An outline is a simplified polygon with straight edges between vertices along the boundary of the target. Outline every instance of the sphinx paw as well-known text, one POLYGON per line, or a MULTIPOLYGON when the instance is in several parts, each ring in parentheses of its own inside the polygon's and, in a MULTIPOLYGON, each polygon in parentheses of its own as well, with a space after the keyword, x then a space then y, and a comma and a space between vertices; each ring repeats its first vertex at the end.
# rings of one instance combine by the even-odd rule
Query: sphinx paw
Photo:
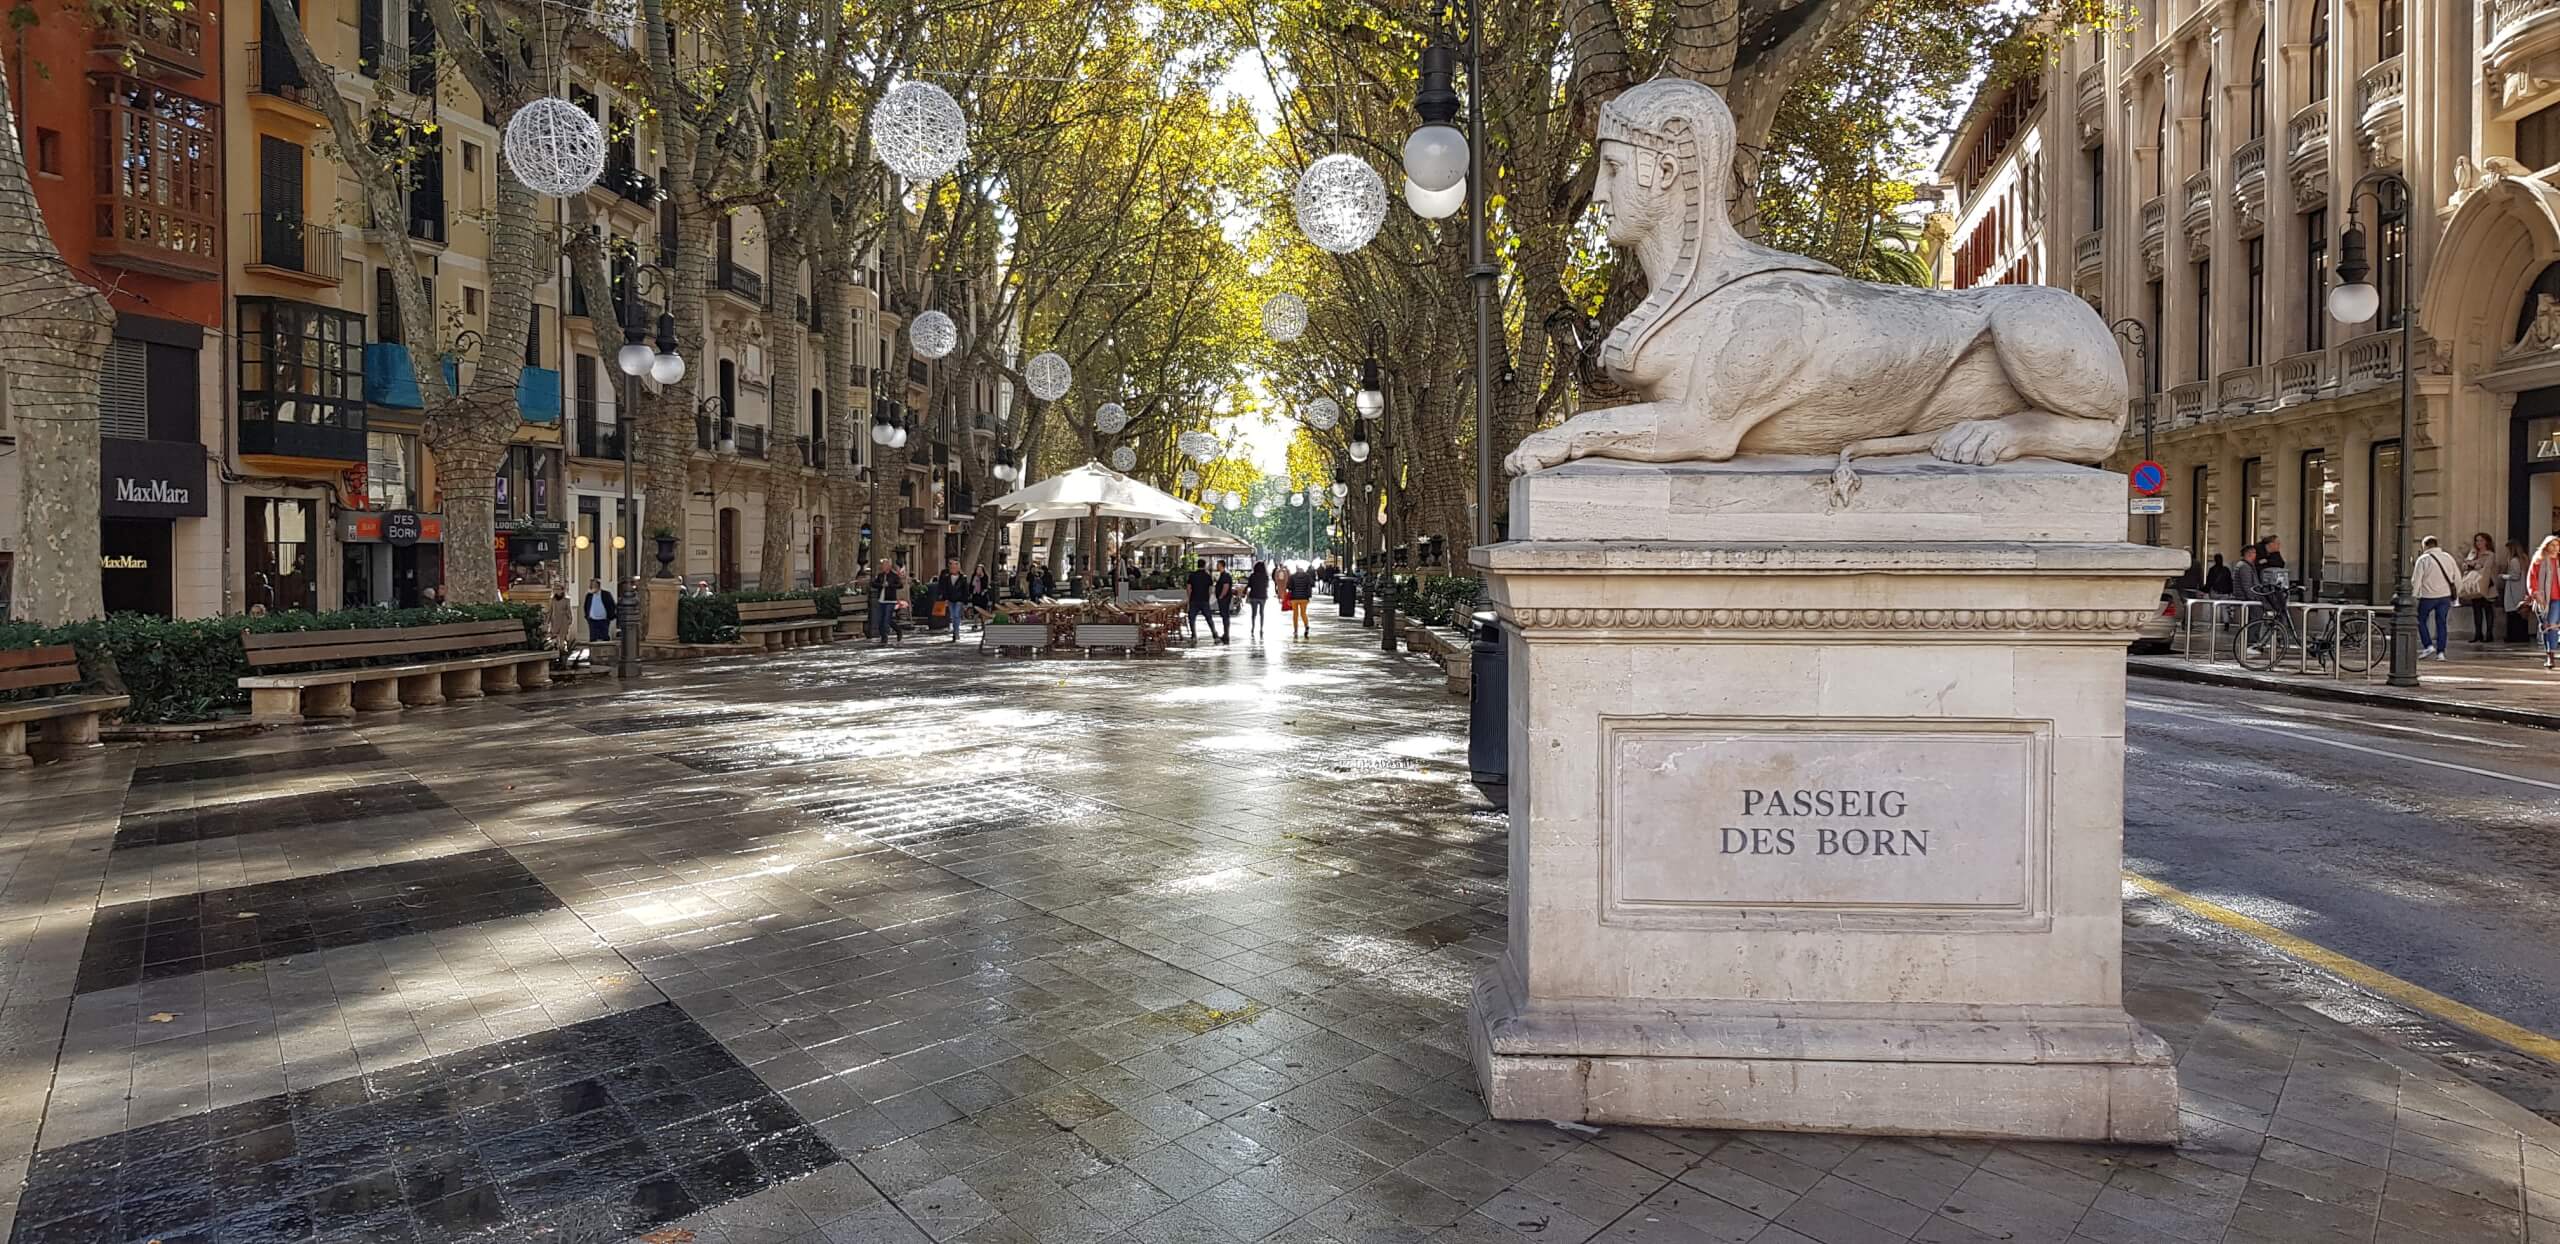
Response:
POLYGON ((1933 455, 1942 460, 1963 465, 1986 466, 1993 465, 2017 456, 2014 445, 2015 431, 2005 420, 1967 420, 1947 428, 1932 447, 1933 455))
POLYGON ((1519 476, 1560 464, 1569 458, 1569 444, 1549 430, 1527 436, 1515 450, 1504 458, 1504 471, 1507 476, 1519 476))

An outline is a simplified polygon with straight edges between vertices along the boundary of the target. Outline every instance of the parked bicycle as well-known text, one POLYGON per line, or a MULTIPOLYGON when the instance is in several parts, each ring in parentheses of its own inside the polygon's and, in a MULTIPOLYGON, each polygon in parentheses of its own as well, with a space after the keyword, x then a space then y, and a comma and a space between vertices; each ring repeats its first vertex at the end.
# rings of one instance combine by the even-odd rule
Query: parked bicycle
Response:
POLYGON ((2241 667, 2254 671, 2272 670, 2292 655, 2325 668, 2360 674, 2370 670, 2385 649, 2386 637, 2369 615, 2328 610, 2328 624, 2307 629, 2297 624, 2281 578, 2264 586, 2245 624, 2234 656, 2241 667))

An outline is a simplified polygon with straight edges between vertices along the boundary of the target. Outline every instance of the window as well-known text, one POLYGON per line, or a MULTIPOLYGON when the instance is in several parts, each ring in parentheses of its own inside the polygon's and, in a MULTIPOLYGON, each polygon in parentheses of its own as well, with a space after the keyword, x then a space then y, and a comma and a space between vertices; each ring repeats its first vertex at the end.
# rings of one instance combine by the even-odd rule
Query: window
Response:
POLYGON ((259 264, 296 272, 309 270, 305 245, 304 222, 304 150, 300 145, 269 135, 259 136, 259 264))
POLYGON ((2328 459, 2324 449, 2309 449, 2300 456, 2298 499, 2300 510, 2294 550, 2298 579, 2315 586, 2323 579, 2330 535, 2337 511, 2336 484, 2329 471, 2328 459))
POLYGON ((62 174, 61 149, 61 136, 58 130, 40 127, 36 131, 36 168, 39 173, 57 176, 62 174))
POLYGON ((480 169, 481 149, 476 143, 466 141, 461 144, 462 165, 464 172, 475 173, 480 169))
POLYGON ((366 504, 373 510, 415 509, 420 505, 415 486, 418 475, 418 438, 410 434, 372 431, 367 436, 366 504))
POLYGON ((825 395, 822 389, 812 388, 809 395, 810 417, 808 435, 813 444, 823 445, 827 437, 825 395))
POLYGON ((2167 106, 2165 100, 2156 113, 2151 172, 2151 191, 2154 196, 2165 194, 2169 153, 2167 141, 2167 106))
POLYGON ((2257 366, 2264 361, 2264 323, 2266 307, 2264 260, 2265 239, 2261 236, 2248 239, 2245 245, 2247 277, 2244 337, 2244 365, 2257 366))
POLYGON ((467 317, 478 318, 484 316, 484 294, 480 289, 466 285, 463 289, 463 311, 467 317))
POLYGON ((220 124, 218 107, 147 82, 113 75, 93 75, 99 177, 96 231, 100 251, 115 255, 147 255, 162 263, 174 262, 209 275, 219 271, 220 124))
MULTIPOLYGON (((384 54, 385 0, 360 0, 358 72, 367 77, 378 77, 384 54)), ((274 39, 277 35, 269 34, 267 38, 274 39)))
POLYGON ((305 499, 251 496, 245 499, 245 525, 249 535, 246 557, 248 601, 273 613, 316 608, 317 576, 314 557, 315 502, 305 499))
POLYGON ((717 394, 719 401, 719 417, 724 425, 734 421, 737 415, 738 371, 735 362, 724 358, 719 361, 717 371, 717 394))
POLYGON ((2204 169, 2211 167, 2215 151, 2215 115, 2214 106, 2216 86, 2213 72, 2209 68, 2204 72, 2197 105, 2198 127, 2198 144, 2195 168, 2204 169))
POLYGON ((2194 266, 2195 298, 2195 348, 2193 380, 2209 380, 2212 376, 2212 340, 2214 327, 2211 292, 2211 266, 2209 261, 2198 261, 2194 266))
POLYGON ((2404 311, 2407 250, 2407 204, 2388 193, 2378 193, 2376 282, 2381 298, 2380 324, 2386 329, 2399 327, 2404 311))
POLYGON ((2156 394, 2160 389, 2160 377, 2163 370, 2159 352, 2166 346, 2162 332, 2164 325, 2165 299, 2163 282, 2157 279, 2148 282, 2146 289, 2146 339, 2149 345, 2146 351, 2148 374, 2146 381, 2150 392, 2156 394))
POLYGON ((2326 349, 2326 330, 2330 318, 2326 306, 2329 275, 2329 240, 2325 209, 2315 209, 2303 214, 2306 243, 2304 276, 2305 314, 2303 344, 2305 351, 2326 349))
POLYGON ((2269 478, 2264 459, 2252 457, 2241 462, 2242 541, 2254 545, 2271 533, 2272 503, 2269 478))
POLYGON ((2377 59, 2387 60, 2400 56, 2403 50, 2404 30, 2402 0, 2379 0, 2377 12, 2377 59))
POLYGON ((2515 155, 2519 162, 2532 169, 2541 170, 2560 163, 2560 104, 2552 104, 2520 118, 2516 123, 2515 155))
POLYGON ((2092 231, 2104 228, 2106 191, 2105 168, 2105 148, 2097 145, 2084 151, 2088 188, 2087 211, 2089 226, 2092 231))
POLYGON ((2370 448, 2366 511, 2369 517, 2367 583, 2370 603, 2386 603, 2402 551, 2398 546, 2401 454, 2398 439, 2374 442, 2370 448))
POLYGON ((2308 70, 2307 99, 2313 102, 2325 101, 2330 93, 2331 0, 2312 0, 2307 61, 2308 70))
POLYGON ((494 479, 496 515, 500 518, 552 518, 552 480, 556 477, 560 459, 558 450, 526 445, 511 445, 494 479))
POLYGON ((2187 528, 2188 544, 2192 564, 2201 567, 2206 566, 2207 542, 2209 467, 2200 465, 2192 468, 2188 504, 2189 513, 2187 528))
POLYGON ((365 454, 365 414, 361 362, 363 317, 334 308, 282 299, 245 297, 238 299, 239 345, 239 411, 242 453, 362 461, 365 454))
POLYGON ((111 340, 100 384, 100 434, 120 439, 191 443, 200 442, 201 391, 197 372, 200 350, 121 332, 111 340))
POLYGON ((2248 107, 2249 137, 2256 139, 2264 136, 2266 125, 2265 113, 2267 60, 2266 37, 2262 27, 2257 37, 2251 56, 2248 107))

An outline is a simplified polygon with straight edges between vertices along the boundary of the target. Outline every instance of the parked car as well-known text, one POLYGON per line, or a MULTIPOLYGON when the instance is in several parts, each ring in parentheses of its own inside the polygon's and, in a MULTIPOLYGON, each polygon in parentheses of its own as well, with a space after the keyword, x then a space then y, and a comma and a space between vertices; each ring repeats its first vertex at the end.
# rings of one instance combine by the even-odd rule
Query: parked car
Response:
POLYGON ((2180 624, 2181 596, 2174 586, 2166 586, 2161 593, 2161 609, 2143 623, 2129 649, 2134 653, 2151 654, 2170 652, 2180 624))

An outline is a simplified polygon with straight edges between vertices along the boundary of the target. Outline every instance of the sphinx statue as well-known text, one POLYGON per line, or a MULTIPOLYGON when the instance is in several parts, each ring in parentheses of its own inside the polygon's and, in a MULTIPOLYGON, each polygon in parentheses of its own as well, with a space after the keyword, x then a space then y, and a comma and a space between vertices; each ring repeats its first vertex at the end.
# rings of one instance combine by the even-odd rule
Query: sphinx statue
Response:
POLYGON ((2117 344, 2099 315, 2067 289, 2021 285, 1948 292, 1857 281, 1818 261, 1760 246, 1740 236, 1727 217, 1735 130, 1728 107, 1712 88, 1685 79, 1656 79, 1628 90, 1600 111, 1595 204, 1606 210, 1609 241, 1636 251, 1651 292, 1601 343, 1599 363, 1611 379, 1643 401, 1584 413, 1526 438, 1504 463, 1515 476, 1586 456, 1647 462, 1724 461, 1741 454, 1838 455, 1833 495, 1843 504, 1855 490, 1852 457, 1926 451, 1950 463, 1984 467, 2024 456, 2094 464, 2117 447, 2127 415, 2127 382, 2117 344))

